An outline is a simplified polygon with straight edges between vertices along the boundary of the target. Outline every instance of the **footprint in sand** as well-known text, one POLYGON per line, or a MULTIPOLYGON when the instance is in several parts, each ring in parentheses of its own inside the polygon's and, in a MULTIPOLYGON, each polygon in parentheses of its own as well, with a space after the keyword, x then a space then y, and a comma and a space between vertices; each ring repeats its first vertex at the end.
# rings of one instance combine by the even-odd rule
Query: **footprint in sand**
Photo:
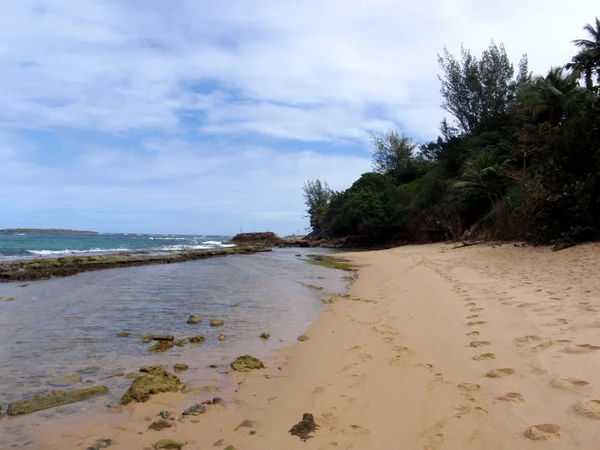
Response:
POLYGON ((342 433, 355 436, 367 436, 371 434, 369 430, 359 425, 353 424, 352 424, 341 429, 342 433))
POLYGON ((476 306, 476 303, 472 303, 474 302, 470 303, 469 303, 464 306, 476 306))
POLYGON ((472 357, 473 360, 478 361, 484 360, 495 359, 495 355, 492 353, 485 353, 472 357))
POLYGON ((468 336, 476 336, 480 335, 480 332, 478 331, 472 331, 472 332, 465 334, 468 336))
POLYGON ((524 399, 520 393, 513 392, 509 392, 501 396, 496 398, 496 400, 507 402, 520 403, 524 402, 524 399))
POLYGON ((554 387, 560 389, 567 390, 575 392, 579 392, 589 390, 590 386, 590 383, 586 381, 574 378, 560 378, 551 380, 550 384, 554 387))
POLYGON ((484 308, 480 308, 481 307, 477 308, 472 308, 468 311, 473 312, 478 312, 484 310, 484 308))
POLYGON ((539 336, 535 335, 525 335, 527 336, 517 337, 515 340, 516 342, 521 343, 526 343, 535 341, 539 341, 541 339, 539 336))
POLYGON ((556 319, 556 322, 559 324, 563 325, 567 325, 569 323, 566 319, 562 318, 558 318, 560 319, 556 319))
POLYGON ((528 308, 539 304, 537 303, 522 303, 516 306, 519 308, 528 308))
POLYGON ((515 369, 511 368, 500 368, 498 369, 494 369, 486 373, 485 376, 489 378, 502 378, 515 374, 515 369))
POLYGON ((528 438, 532 440, 546 440, 560 437, 560 427, 555 424, 540 424, 531 426, 525 430, 524 435, 528 438))
POLYGON ((471 321, 466 324, 469 326, 473 326, 482 325, 488 323, 485 321, 471 321))
POLYGON ((482 387, 478 384, 468 383, 462 383, 457 385, 460 390, 464 392, 471 392, 479 390, 482 387))
POLYGON ((600 346, 598 346, 587 344, 580 344, 582 345, 571 346, 560 350, 560 352, 568 354, 585 354, 593 352, 600 350, 600 346))
POLYGON ((587 417, 593 419, 600 420, 600 400, 592 399, 587 400, 583 400, 577 403, 573 407, 574 411, 579 414, 587 417))
POLYGON ((371 360, 373 359, 372 355, 367 353, 361 353, 358 355, 362 362, 367 362, 365 361, 371 360))
POLYGON ((491 345, 491 342, 489 341, 473 341, 467 346, 475 348, 485 346, 491 345))
POLYGON ((471 315, 466 317, 466 319, 472 319, 479 318, 479 315, 475 314, 476 315, 471 315))

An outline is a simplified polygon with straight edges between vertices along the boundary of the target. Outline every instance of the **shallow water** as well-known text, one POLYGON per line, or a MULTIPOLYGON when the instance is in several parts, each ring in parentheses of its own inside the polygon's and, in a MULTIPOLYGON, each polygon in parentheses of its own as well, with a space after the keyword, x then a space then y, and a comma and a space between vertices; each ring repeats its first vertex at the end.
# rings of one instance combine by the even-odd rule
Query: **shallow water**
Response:
POLYGON ((210 363, 227 365, 237 356, 247 353, 260 357, 267 357, 273 349, 293 342, 317 316, 326 293, 341 293, 346 289, 345 272, 308 264, 294 255, 327 252, 321 249, 278 249, 271 253, 230 256, 177 264, 148 266, 90 272, 70 277, 29 283, 23 287, 23 283, 0 284, 0 299, 15 297, 13 301, 0 301, 0 405, 56 389, 85 387, 105 383, 111 391, 110 395, 21 418, 4 419, 0 423, 0 446, 28 442, 40 421, 105 406, 110 402, 116 403, 132 381, 122 377, 103 379, 116 372, 136 372, 142 365, 185 363, 191 368, 180 377, 191 386, 198 387, 216 384, 221 390, 220 396, 232 395, 233 376, 225 374, 226 367, 209 370, 210 363), (187 344, 157 355, 148 352, 149 344, 142 344, 139 334, 173 334, 177 339, 202 334, 208 339, 201 345, 187 344), (81 374, 82 381, 65 387, 62 377, 81 374), (201 324, 186 324, 189 314, 195 314, 203 319, 201 324), (225 320, 223 327, 209 327, 210 319, 225 320), (264 341, 258 337, 264 331, 271 332, 271 340, 264 341), (115 336, 122 331, 131 332, 127 339, 115 336), (229 336, 227 341, 218 341, 221 332, 229 336), (322 292, 301 283, 323 287, 322 292), (100 370, 84 370, 89 366, 99 366, 100 370))

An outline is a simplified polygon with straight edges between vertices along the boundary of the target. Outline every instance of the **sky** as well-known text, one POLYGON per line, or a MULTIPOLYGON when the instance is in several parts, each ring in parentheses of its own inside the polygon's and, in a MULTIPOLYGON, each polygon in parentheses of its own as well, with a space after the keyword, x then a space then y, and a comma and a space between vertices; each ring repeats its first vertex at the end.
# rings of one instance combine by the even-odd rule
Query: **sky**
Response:
POLYGON ((274 231, 283 235, 305 231, 308 224, 302 194, 303 182, 319 178, 327 181, 334 190, 343 190, 370 168, 369 133, 394 128, 421 143, 435 138, 444 113, 440 107, 437 55, 446 47, 457 56, 462 44, 477 55, 493 41, 504 44, 515 65, 526 52, 534 74, 568 62, 575 51, 571 40, 586 36, 581 28, 597 14, 596 0, 541 0, 490 2, 471 0, 432 0, 423 3, 404 0, 218 0, 1 0, 0 13, 0 227, 71 228, 115 232, 234 234, 240 231, 274 231))

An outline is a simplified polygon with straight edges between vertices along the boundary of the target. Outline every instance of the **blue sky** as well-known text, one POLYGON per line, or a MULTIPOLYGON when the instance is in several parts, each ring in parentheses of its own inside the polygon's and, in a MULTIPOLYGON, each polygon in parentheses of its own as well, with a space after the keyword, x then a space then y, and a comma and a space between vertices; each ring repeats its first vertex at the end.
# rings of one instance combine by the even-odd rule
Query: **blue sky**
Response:
POLYGON ((437 58, 445 45, 456 54, 462 44, 478 53, 492 40, 503 42, 515 62, 526 52, 535 73, 568 61, 574 51, 570 41, 583 35, 582 26, 594 20, 595 1, 575 0, 567 6, 556 0, 526 2, 511 0, 491 5, 475 0, 433 0, 429 3, 383 0, 224 1, 186 0, 5 0, 0 3, 0 104, 0 226, 83 228, 109 232, 236 233, 242 224, 245 231, 274 230, 282 235, 305 230, 302 184, 306 179, 324 178, 336 191, 346 188, 362 173, 370 169, 368 131, 395 127, 421 142, 435 138, 441 118, 437 58))

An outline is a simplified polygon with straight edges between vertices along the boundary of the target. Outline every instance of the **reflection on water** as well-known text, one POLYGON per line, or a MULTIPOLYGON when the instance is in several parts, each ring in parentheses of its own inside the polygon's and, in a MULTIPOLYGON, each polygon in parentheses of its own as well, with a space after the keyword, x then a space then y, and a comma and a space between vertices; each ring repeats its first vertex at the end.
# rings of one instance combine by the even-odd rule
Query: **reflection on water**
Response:
MULTIPOLYGON (((62 387, 88 387, 95 384, 106 384, 112 392, 109 396, 40 413, 29 417, 28 424, 35 426, 33 418, 55 416, 57 412, 67 413, 117 401, 132 381, 122 377, 106 378, 113 374, 133 372, 144 364, 185 362, 191 368, 180 377, 194 386, 214 385, 216 378, 223 389, 232 383, 224 369, 208 369, 209 364, 227 364, 241 354, 250 353, 259 357, 266 357, 271 349, 294 341, 318 315, 324 293, 342 292, 346 285, 343 272, 312 265, 299 260, 294 254, 324 252, 316 249, 281 249, 270 253, 247 256, 239 255, 168 265, 159 265, 90 272, 71 277, 30 283, 22 288, 23 283, 0 284, 0 298, 16 297, 14 301, 0 303, 0 405, 62 387), (203 345, 187 345, 156 355, 148 352, 150 344, 142 344, 140 334, 174 334, 177 339, 202 334, 208 339, 203 345), (186 324, 191 313, 204 319, 201 324, 186 324), (209 327, 210 319, 225 320, 223 327, 209 327), (264 330, 272 333, 269 342, 258 337, 264 330), (300 283, 322 286, 324 291, 316 291, 300 283), (123 330, 132 334, 123 339, 115 335, 123 330), (227 341, 218 341, 221 332, 229 336, 227 341)), ((0 444, 6 443, 7 434, 20 426, 19 419, 0 421, 0 444)))

